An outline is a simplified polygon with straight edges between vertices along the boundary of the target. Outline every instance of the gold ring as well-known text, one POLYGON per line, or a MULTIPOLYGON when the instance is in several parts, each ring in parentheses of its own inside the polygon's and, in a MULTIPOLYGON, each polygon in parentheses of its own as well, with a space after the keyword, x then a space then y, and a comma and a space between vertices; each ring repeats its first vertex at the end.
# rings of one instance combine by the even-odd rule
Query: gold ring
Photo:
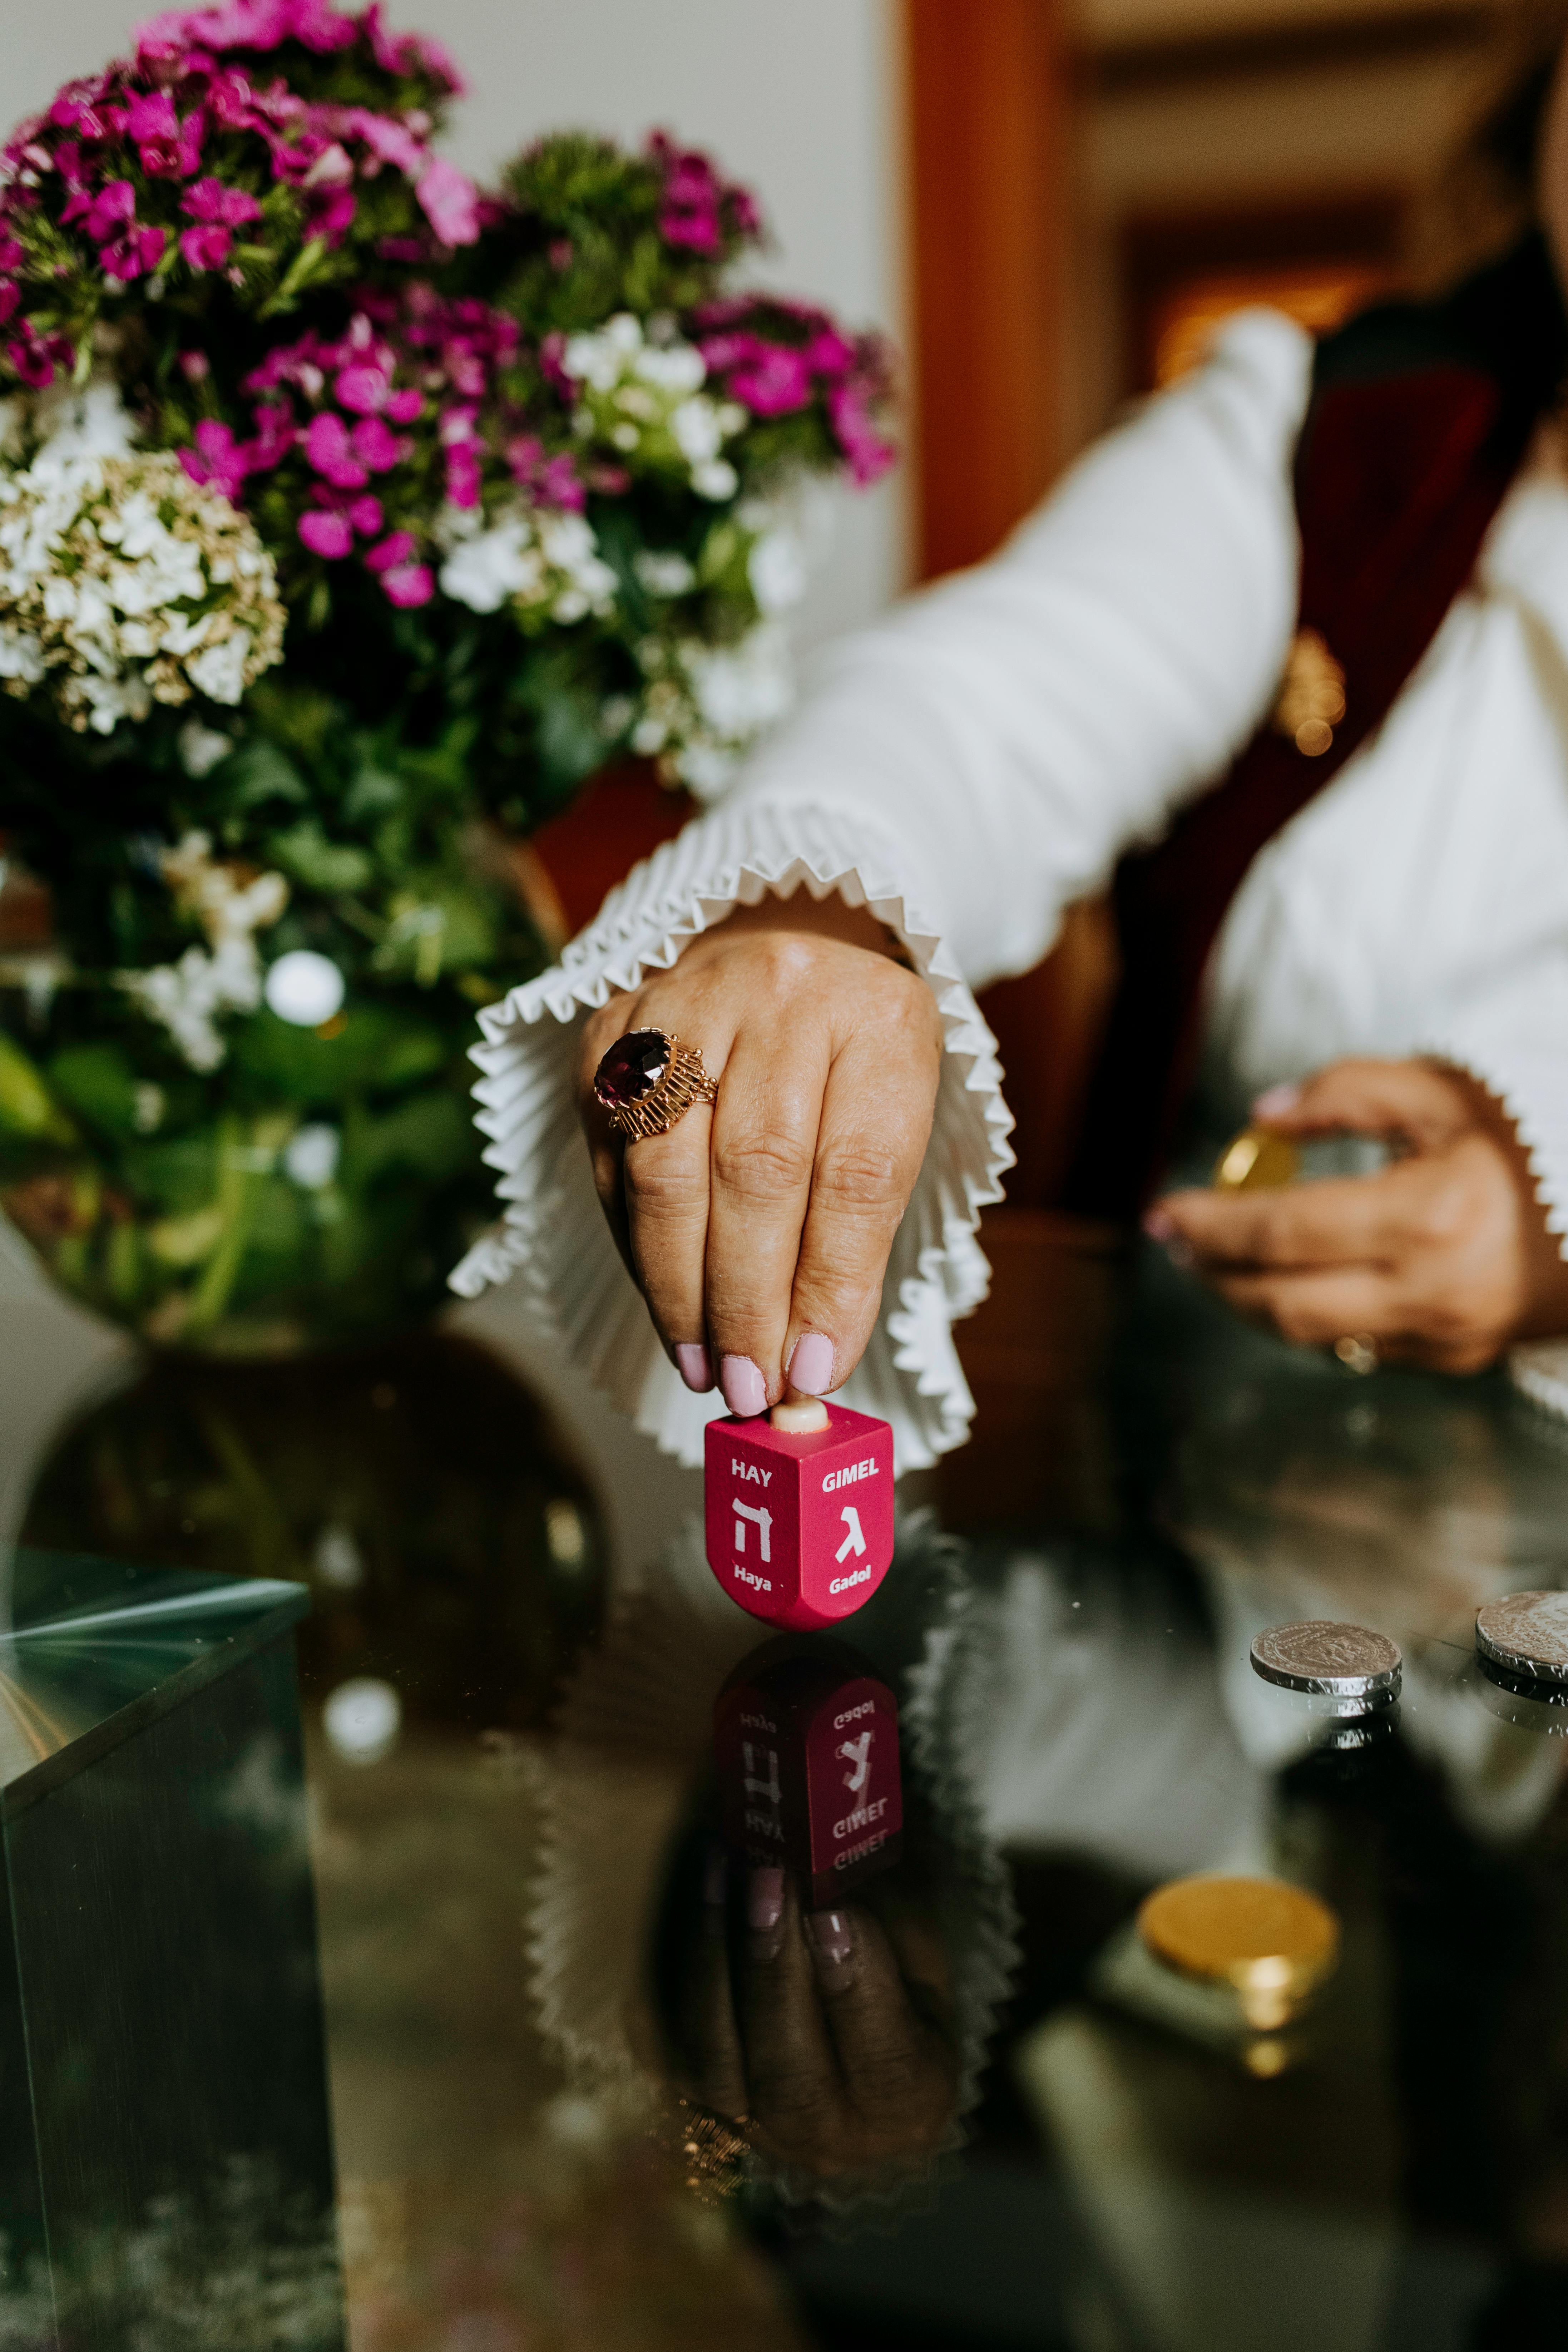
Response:
POLYGON ((1363 1333, 1341 1336, 1333 1344, 1333 1354, 1346 1369, 1356 1374, 1369 1374, 1377 1369, 1379 1360, 1376 1343, 1373 1335, 1363 1333))
POLYGON ((607 1112, 612 1128, 629 1140, 668 1133, 695 1103, 716 1101, 717 1081, 708 1076, 700 1049, 684 1045, 674 1034, 646 1027, 626 1034, 613 1044, 599 1063, 594 1081, 595 1097, 607 1112))

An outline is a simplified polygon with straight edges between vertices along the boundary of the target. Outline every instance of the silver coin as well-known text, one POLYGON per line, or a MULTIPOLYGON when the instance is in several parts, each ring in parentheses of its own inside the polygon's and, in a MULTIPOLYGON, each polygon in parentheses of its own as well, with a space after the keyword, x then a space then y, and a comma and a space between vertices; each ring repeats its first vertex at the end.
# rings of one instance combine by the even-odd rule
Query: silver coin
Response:
POLYGON ((1483 1656, 1529 1680, 1568 1683, 1568 1591, 1537 1591, 1511 1594, 1479 1609, 1476 1622, 1477 1647, 1483 1656))
POLYGON ((1314 1696, 1367 1700, 1391 1696, 1400 1685, 1403 1654, 1395 1643, 1384 1634, 1358 1625, 1332 1621, 1310 1621, 1269 1629, 1255 1637, 1251 1646, 1251 1666, 1261 1678, 1281 1687, 1314 1696))

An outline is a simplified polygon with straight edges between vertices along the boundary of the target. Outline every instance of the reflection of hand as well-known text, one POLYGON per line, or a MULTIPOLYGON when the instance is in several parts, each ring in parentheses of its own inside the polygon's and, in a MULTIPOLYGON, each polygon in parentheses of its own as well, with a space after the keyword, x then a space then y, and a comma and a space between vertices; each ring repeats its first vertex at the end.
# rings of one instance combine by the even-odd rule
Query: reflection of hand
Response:
POLYGON ((1256 1108, 1261 1123, 1297 1139, 1343 1131, 1387 1137, 1404 1147, 1404 1155, 1374 1175, 1250 1192, 1181 1192, 1160 1201, 1145 1223, 1237 1310, 1300 1345, 1330 1344, 1343 1335, 1370 1336, 1381 1355, 1457 1374, 1482 1370, 1515 1338, 1568 1328, 1568 1272, 1537 1202, 1523 1150, 1497 1103, 1468 1076, 1423 1062, 1346 1061, 1293 1088, 1274 1088, 1256 1108))
POLYGON ((763 1868, 749 1873, 745 1932, 731 1938, 721 1905, 710 1906, 710 1926, 690 1979, 683 2040, 696 2095, 703 2105, 734 2121, 762 2155, 822 2179, 922 2160, 938 2147, 954 2110, 958 2074, 942 1946, 930 1926, 889 1903, 803 1916, 795 1890, 781 1870, 763 1868))
POLYGON ((858 1363, 875 1322, 889 1252, 921 1166, 931 1124, 941 1056, 940 1021, 930 988, 893 958, 891 938, 866 913, 800 895, 740 912, 691 943, 671 971, 651 973, 635 991, 615 997, 585 1024, 578 1088, 600 1200, 660 1336, 689 1387, 705 1390, 719 1374, 731 1410, 753 1414, 782 1396, 787 1367, 796 1385, 818 1394, 838 1387, 858 1363), (658 1026, 700 1050, 719 1089, 715 1107, 694 1106, 668 1133, 620 1145, 591 1092, 594 1071, 606 1048, 629 1029, 658 1026), (798 1365, 791 1358, 805 1335, 812 1339, 798 1365))

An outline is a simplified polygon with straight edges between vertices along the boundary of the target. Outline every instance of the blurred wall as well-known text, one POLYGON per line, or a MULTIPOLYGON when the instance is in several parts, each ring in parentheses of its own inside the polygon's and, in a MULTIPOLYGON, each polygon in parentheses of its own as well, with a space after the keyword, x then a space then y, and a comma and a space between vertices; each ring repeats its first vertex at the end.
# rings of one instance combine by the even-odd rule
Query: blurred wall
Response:
MULTIPOLYGON (((483 174, 548 127, 589 126, 632 140, 659 126, 710 149, 761 194, 775 241, 757 276, 826 302, 856 321, 901 328, 897 10, 889 0, 391 0, 394 23, 427 29, 449 46, 468 79, 471 95, 456 108, 450 152, 468 169, 483 174)), ((126 1347, 118 1335, 47 1292, 16 1236, 0 1233, 0 1542, 16 1523, 30 1462, 74 1397, 121 1374, 126 1347)), ((696 1499, 696 1476, 668 1465, 574 1373, 520 1331, 513 1299, 505 1292, 461 1316, 513 1353, 553 1409, 602 1488, 620 1574, 633 1574, 696 1499)), ((58 0, 52 8, 4 0, 0 111, 6 124, 44 105, 60 83, 125 50, 132 26, 156 12, 153 0, 58 0)), ((804 647, 867 617, 889 599, 904 576, 904 495, 898 478, 868 498, 844 500, 836 543, 801 619, 804 647)))

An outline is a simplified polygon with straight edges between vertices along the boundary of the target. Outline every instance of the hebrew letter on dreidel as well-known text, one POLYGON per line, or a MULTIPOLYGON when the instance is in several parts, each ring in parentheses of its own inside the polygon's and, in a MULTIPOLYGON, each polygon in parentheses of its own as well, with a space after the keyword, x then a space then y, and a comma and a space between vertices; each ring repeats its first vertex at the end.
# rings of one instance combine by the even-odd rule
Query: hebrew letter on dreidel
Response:
POLYGON ((858 1509, 854 1507, 845 1507, 841 1513, 841 1517, 848 1531, 844 1541, 836 1553, 836 1560, 841 1565, 850 1554, 864 1555, 868 1549, 858 1509))
POLYGON ((771 1562, 770 1535, 772 1517, 771 1510, 764 1507, 752 1507, 736 1499, 733 1503, 736 1518, 734 1533, 736 1551, 743 1553, 745 1549, 745 1522, 749 1520, 758 1528, 760 1538, 759 1547, 761 1560, 765 1564, 771 1562))
POLYGON ((850 1763, 854 1769, 843 1776, 844 1787, 852 1793, 857 1793, 863 1788, 869 1774, 869 1753, 873 1739, 873 1731, 869 1727, 856 1738, 847 1740, 838 1747, 836 1752, 838 1759, 850 1763))

